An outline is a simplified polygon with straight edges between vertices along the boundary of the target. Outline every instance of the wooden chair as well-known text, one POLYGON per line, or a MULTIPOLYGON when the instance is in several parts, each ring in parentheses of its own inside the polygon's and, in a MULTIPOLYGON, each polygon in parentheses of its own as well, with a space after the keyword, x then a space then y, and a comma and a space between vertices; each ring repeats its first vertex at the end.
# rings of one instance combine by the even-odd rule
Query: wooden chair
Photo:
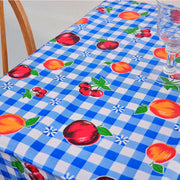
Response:
MULTIPOLYGON (((20 1, 21 0, 8 0, 15 14, 20 26, 22 32, 26 47, 28 55, 28 56, 32 54, 36 49, 36 47, 34 39, 32 32, 27 16, 23 7, 20 1)), ((4 11, 4 7, 3 0, 0 0, 0 21, 1 39, 1 44, 2 56, 3 74, 6 74, 8 71, 8 55, 7 50, 6 33, 5 22, 4 11)))

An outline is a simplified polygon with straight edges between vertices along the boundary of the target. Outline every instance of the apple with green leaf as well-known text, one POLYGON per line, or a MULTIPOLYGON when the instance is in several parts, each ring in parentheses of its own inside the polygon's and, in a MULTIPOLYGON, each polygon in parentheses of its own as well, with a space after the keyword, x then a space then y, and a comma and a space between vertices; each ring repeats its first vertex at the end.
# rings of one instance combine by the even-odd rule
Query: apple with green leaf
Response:
POLYGON ((113 136, 109 130, 101 126, 97 126, 97 128, 92 122, 85 120, 77 120, 68 125, 63 131, 63 135, 67 141, 71 144, 81 146, 86 146, 91 145, 95 143, 99 140, 101 135, 106 136, 113 136))
POLYGON ((27 65, 21 64, 23 65, 20 65, 14 68, 10 71, 8 73, 9 76, 16 79, 23 79, 29 77, 31 75, 39 76, 37 75, 39 75, 37 71, 33 69, 32 69, 27 65))
POLYGON ((59 35, 56 37, 54 38, 56 39, 52 39, 51 42, 57 42, 62 45, 65 46, 71 46, 79 42, 80 41, 80 37, 76 34, 72 32, 66 32, 64 33, 63 33, 59 35))

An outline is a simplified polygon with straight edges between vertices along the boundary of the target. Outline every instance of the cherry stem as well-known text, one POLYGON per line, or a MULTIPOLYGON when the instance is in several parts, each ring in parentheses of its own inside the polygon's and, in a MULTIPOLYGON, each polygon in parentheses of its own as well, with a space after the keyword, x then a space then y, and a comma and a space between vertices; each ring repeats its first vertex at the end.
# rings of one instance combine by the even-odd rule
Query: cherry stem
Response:
POLYGON ((33 96, 36 96, 36 93, 35 92, 31 92, 32 97, 33 96))
POLYGON ((173 83, 178 84, 179 84, 180 86, 179 82, 180 84, 180 81, 173 82, 172 80, 173 83))
POLYGON ((25 172, 29 174, 30 171, 27 167, 23 166, 25 171, 27 171, 25 172))
POLYGON ((169 86, 180 85, 180 84, 176 83, 173 84, 175 85, 163 83, 158 83, 166 86, 169 86))
POLYGON ((18 160, 15 156, 11 156, 12 159, 14 160, 18 160))
POLYGON ((155 162, 152 162, 148 165, 152 166, 154 163, 155 162))
POLYGON ((103 127, 103 124, 100 125, 96 127, 103 127))

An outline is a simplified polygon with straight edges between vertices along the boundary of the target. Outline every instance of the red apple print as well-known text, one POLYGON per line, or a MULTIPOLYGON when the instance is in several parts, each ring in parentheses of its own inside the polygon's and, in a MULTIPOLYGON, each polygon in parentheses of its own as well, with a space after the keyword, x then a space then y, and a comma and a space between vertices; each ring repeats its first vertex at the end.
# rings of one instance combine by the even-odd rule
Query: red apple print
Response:
POLYGON ((90 88, 82 87, 82 89, 81 87, 79 91, 82 95, 86 96, 90 96, 91 94, 91 89, 90 88))
POLYGON ((119 48, 119 43, 116 41, 109 40, 105 39, 96 39, 100 42, 97 43, 97 47, 102 50, 113 50, 117 48, 118 46, 119 48))
POLYGON ((30 163, 25 162, 24 164, 27 169, 32 172, 39 172, 39 171, 35 166, 30 164, 30 163))
POLYGON ((100 90, 92 90, 91 92, 91 96, 95 97, 99 97, 103 96, 104 92, 100 90))
POLYGON ((70 32, 67 32, 59 35, 55 38, 57 41, 57 42, 64 46, 70 46, 75 44, 79 42, 80 41, 80 37, 74 33, 70 32))
POLYGON ((102 177, 99 177, 95 180, 116 180, 110 177, 104 176, 100 176, 102 177))
POLYGON ((31 74, 31 68, 29 66, 25 65, 20 65, 16 67, 10 71, 8 73, 9 76, 15 78, 25 78, 30 76, 31 74))
POLYGON ((16 79, 23 79, 29 77, 31 74, 34 75, 38 76, 38 72, 36 70, 32 70, 28 65, 20 65, 14 68, 10 71, 8 73, 9 76, 16 79))
POLYGON ((66 127, 63 132, 63 135, 68 142, 74 145, 84 146, 91 145, 95 143, 100 139, 100 135, 112 136, 112 134, 105 128, 100 126, 96 127, 94 124, 89 121, 85 120, 78 120, 73 122, 66 127))

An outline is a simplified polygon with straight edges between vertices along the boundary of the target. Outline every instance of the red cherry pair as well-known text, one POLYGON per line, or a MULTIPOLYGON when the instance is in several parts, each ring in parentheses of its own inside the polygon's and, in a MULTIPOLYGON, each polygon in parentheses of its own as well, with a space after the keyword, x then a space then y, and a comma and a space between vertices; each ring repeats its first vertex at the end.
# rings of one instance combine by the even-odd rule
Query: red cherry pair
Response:
POLYGON ((141 33, 136 34, 136 37, 141 38, 146 37, 150 37, 151 35, 150 31, 151 33, 150 29, 146 28, 147 29, 143 29, 142 28, 141 33))
POLYGON ((48 92, 46 90, 39 87, 35 87, 31 90, 36 93, 36 97, 41 97, 39 98, 46 96, 44 95, 48 92))
POLYGON ((79 91, 82 95, 87 96, 99 97, 103 96, 104 92, 100 90, 92 90, 92 86, 88 83, 86 82, 84 82, 79 85, 80 89, 79 91))
POLYGON ((105 13, 106 12, 104 7, 98 7, 96 10, 102 13, 105 13))
POLYGON ((29 178, 30 176, 31 180, 44 180, 44 178, 37 168, 34 166, 26 162, 25 165, 26 168, 30 171, 32 172, 30 173, 29 174, 29 178))

